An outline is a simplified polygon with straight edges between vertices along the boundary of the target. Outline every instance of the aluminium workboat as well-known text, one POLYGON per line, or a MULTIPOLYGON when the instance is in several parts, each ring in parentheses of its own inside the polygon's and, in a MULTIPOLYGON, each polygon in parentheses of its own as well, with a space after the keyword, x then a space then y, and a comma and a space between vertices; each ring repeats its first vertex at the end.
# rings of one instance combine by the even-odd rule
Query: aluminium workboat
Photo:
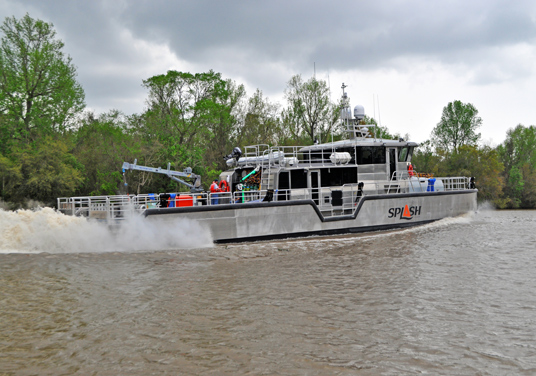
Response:
MULTIPOLYGON (((198 175, 189 193, 58 198, 58 209, 66 214, 83 215, 101 220, 114 221, 124 218, 126 206, 145 216, 147 221, 176 221, 183 218, 194 221, 210 231, 213 241, 217 243, 261 240, 268 239, 351 233, 409 227, 475 211, 477 207, 477 192, 473 179, 465 177, 434 178, 417 174, 411 163, 413 151, 419 144, 401 139, 395 140, 374 138, 369 125, 363 124, 364 111, 362 106, 355 106, 352 117, 346 94, 342 97, 346 105, 341 116, 349 136, 345 140, 299 147, 257 145, 234 149, 227 159, 228 170, 221 173, 222 191, 216 193, 202 192, 198 175)), ((159 168, 152 171, 165 174, 180 182, 173 174, 185 179, 193 177, 190 169, 183 173, 171 171, 168 165, 168 170, 159 168)), ((152 168, 125 163, 123 169, 151 171, 152 168)))

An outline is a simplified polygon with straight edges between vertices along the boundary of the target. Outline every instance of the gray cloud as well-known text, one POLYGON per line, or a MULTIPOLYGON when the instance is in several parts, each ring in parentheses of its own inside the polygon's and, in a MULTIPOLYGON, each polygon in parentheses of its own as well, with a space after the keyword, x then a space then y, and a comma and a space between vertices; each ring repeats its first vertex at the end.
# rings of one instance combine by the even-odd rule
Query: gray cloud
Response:
POLYGON ((118 107, 128 112, 142 112, 140 98, 145 94, 140 82, 144 79, 174 67, 151 67, 152 57, 136 48, 126 36, 155 45, 166 46, 182 61, 201 70, 213 69, 222 73, 224 77, 238 78, 253 88, 259 88, 269 95, 283 91, 286 83, 292 74, 311 75, 314 62, 318 71, 373 70, 388 68, 403 72, 412 66, 401 62, 416 59, 454 65, 461 70, 475 70, 470 79, 472 84, 483 85, 521 78, 535 73, 531 67, 520 67, 500 55, 501 49, 523 44, 536 45, 536 4, 532 1, 458 1, 440 2, 423 0, 398 2, 390 1, 358 1, 352 0, 329 2, 300 0, 259 2, 245 1, 169 1, 163 0, 141 1, 62 1, 0 0, 0 9, 19 17, 27 11, 33 17, 53 22, 78 70, 80 80, 86 91, 89 105, 101 109, 118 107))
POLYGON ((469 49, 505 45, 529 40, 534 43, 536 37, 535 6, 529 2, 485 1, 440 3, 428 1, 390 2, 365 2, 345 1, 329 3, 323 2, 297 1, 245 2, 241 1, 209 2, 204 1, 171 3, 160 0, 132 5, 124 14, 124 24, 140 38, 152 38, 156 41, 167 41, 177 54, 189 60, 205 59, 214 48, 233 47, 248 52, 251 57, 264 57, 299 66, 308 66, 316 58, 322 59, 334 69, 343 69, 351 67, 367 67, 402 55, 445 56, 469 49))

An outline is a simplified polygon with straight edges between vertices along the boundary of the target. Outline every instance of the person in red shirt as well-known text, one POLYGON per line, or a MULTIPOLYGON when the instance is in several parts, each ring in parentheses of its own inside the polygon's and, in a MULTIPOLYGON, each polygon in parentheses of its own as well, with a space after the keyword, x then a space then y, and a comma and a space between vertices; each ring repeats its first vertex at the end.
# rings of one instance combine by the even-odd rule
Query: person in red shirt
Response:
POLYGON ((219 202, 218 197, 218 193, 221 192, 221 189, 219 188, 218 181, 216 178, 212 183, 210 187, 211 197, 211 204, 214 205, 218 205, 219 202))

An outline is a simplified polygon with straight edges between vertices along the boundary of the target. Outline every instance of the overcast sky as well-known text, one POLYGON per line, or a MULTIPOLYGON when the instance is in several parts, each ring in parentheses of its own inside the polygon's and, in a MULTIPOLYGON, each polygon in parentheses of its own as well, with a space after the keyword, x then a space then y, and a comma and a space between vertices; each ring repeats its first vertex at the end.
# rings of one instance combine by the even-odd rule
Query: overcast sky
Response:
POLYGON ((455 100, 473 103, 484 122, 480 130, 485 143, 495 145, 504 141, 507 130, 519 124, 536 125, 536 0, 467 0, 459 1, 440 0, 392 1, 370 0, 326 1, 287 0, 281 1, 256 1, 72 0, 0 0, 0 16, 21 18, 24 14, 53 23, 77 69, 79 81, 85 90, 87 107, 99 113, 117 109, 129 114, 144 111, 147 92, 141 85, 143 79, 172 70, 196 73, 213 70, 244 85, 250 96, 257 87, 271 100, 286 105, 283 94, 287 81, 297 73, 307 79, 313 75, 330 83, 333 101, 341 96, 341 83, 346 83, 352 105, 361 104, 369 116, 374 116, 393 133, 410 134, 412 140, 419 142, 428 139, 433 128, 439 122, 443 107, 455 100))

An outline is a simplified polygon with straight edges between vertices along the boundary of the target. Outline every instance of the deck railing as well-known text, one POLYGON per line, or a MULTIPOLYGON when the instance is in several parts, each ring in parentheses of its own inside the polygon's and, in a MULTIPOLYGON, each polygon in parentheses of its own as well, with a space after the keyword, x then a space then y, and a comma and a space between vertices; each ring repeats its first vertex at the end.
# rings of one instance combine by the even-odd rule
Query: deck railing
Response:
MULTIPOLYGON (((57 200, 58 209, 65 214, 85 217, 107 221, 124 219, 131 215, 142 214, 146 209, 231 204, 243 204, 266 201, 268 190, 245 190, 232 192, 208 193, 143 194, 137 195, 87 196, 61 198, 57 200)), ((347 184, 341 187, 326 187, 279 190, 272 191, 270 201, 313 200, 325 216, 335 215, 350 214, 359 202, 358 189, 357 184, 347 184)), ((398 179, 393 179, 382 186, 382 183, 365 184, 364 195, 371 194, 387 194, 413 192, 426 192, 432 190, 428 178, 406 175, 400 174, 398 179)), ((433 191, 452 191, 469 189, 469 178, 463 177, 437 177, 433 186, 433 191)))
MULTIPOLYGON (((295 165, 299 162, 300 166, 309 167, 313 167, 332 166, 333 164, 329 158, 324 158, 324 152, 330 155, 332 154, 327 150, 319 151, 313 151, 299 152, 305 146, 280 146, 254 145, 252 146, 246 146, 245 149, 243 162, 245 166, 255 167, 259 165, 266 167, 278 165, 283 166, 288 166, 295 165)), ((332 151, 334 153, 335 147, 332 151)))

